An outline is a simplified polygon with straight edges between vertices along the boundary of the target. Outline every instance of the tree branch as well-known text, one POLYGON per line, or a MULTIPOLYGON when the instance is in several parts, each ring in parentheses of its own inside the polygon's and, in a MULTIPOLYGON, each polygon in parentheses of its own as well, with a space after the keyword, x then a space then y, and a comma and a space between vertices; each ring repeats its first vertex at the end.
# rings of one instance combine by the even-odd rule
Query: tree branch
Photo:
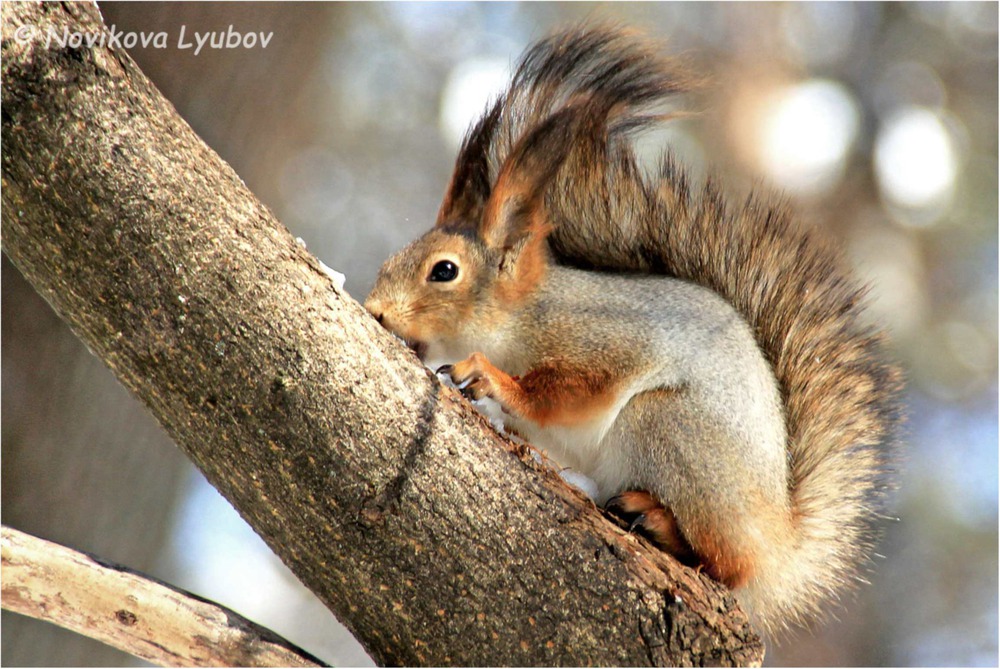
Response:
POLYGON ((2 233, 5 253, 78 335, 147 406, 183 450, 310 590, 337 614, 378 662, 386 664, 544 665, 757 664, 763 648, 727 590, 620 529, 526 452, 496 435, 459 395, 444 387, 345 293, 173 110, 123 51, 100 44, 64 44, 45 35, 104 33, 97 8, 88 3, 7 3, 3 9, 2 233), (23 25, 34 26, 33 40, 18 39, 23 25))
POLYGON ((101 641, 147 661, 164 666, 323 666, 319 660, 284 639, 225 608, 127 569, 4 526, 0 532, 0 551, 3 571, 2 604, 4 609, 50 622, 101 641))

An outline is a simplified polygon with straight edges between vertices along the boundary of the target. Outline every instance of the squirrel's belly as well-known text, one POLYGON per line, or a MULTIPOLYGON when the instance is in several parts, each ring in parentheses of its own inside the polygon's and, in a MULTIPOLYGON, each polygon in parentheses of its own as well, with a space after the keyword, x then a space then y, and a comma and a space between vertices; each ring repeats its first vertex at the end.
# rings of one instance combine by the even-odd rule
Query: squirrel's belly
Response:
POLYGON ((534 422, 508 417, 510 424, 532 445, 543 450, 560 467, 572 469, 585 475, 597 484, 599 494, 595 501, 600 504, 619 492, 629 482, 626 461, 619 449, 606 443, 609 431, 626 401, 622 401, 617 407, 590 421, 569 426, 561 425, 540 426, 534 422))

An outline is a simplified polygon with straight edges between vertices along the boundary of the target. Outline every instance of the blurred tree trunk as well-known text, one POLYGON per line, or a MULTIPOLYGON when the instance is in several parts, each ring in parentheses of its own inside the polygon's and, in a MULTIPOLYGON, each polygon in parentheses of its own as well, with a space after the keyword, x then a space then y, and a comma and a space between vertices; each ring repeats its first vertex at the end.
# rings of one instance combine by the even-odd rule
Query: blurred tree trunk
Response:
MULTIPOLYGON (((2 427, 2 521, 25 531, 92 551, 149 571, 159 559, 168 535, 174 500, 189 465, 140 403, 111 377, 106 368, 67 327, 4 256, 2 264, 2 427)), ((2 623, 3 661, 11 666, 114 666, 133 662, 128 656, 107 646, 49 625, 4 611, 2 623)))
POLYGON ((0 548, 3 568, 2 601, 4 609, 53 623, 121 649, 136 657, 161 666, 184 666, 309 667, 324 666, 316 657, 229 609, 120 565, 46 541, 3 525, 0 529, 0 548))
POLYGON ((728 592, 612 525, 529 453, 498 438, 458 395, 442 386, 332 282, 324 268, 292 239, 229 167, 201 142, 122 51, 13 40, 18 26, 95 34, 104 30, 92 4, 6 5, 3 26, 3 240, 5 252, 83 340, 148 407, 187 454, 302 581, 339 615, 379 662, 391 664, 755 664, 763 649, 728 592))

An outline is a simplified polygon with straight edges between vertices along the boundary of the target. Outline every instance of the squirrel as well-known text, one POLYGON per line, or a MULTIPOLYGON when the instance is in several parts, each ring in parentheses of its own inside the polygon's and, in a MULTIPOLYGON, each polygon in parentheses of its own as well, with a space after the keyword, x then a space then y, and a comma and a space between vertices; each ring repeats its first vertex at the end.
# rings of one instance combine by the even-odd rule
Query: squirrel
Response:
POLYGON ((581 26, 546 37, 525 51, 507 88, 471 127, 464 140, 434 228, 386 261, 364 306, 381 324, 404 340, 429 367, 441 366, 471 399, 490 398, 500 404, 508 424, 560 464, 593 478, 600 493, 595 501, 624 518, 661 548, 733 589, 761 630, 771 635, 820 616, 835 597, 856 581, 877 537, 873 521, 889 484, 901 378, 897 367, 884 359, 884 335, 863 320, 863 289, 837 250, 813 231, 795 225, 785 206, 756 194, 732 208, 712 180, 693 193, 683 172, 666 153, 654 173, 645 172, 634 152, 634 134, 669 118, 663 105, 690 87, 688 78, 645 37, 614 25, 581 26))

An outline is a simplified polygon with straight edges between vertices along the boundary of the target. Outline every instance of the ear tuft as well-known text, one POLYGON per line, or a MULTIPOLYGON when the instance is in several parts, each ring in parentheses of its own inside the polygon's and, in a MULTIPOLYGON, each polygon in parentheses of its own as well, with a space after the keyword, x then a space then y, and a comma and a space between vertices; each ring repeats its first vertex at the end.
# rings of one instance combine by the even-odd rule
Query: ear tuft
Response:
POLYGON ((457 157, 454 171, 436 220, 436 226, 463 228, 473 231, 477 228, 485 205, 491 194, 491 187, 489 169, 489 155, 490 147, 500 120, 502 108, 502 100, 497 100, 489 111, 484 114, 467 134, 457 157))
POLYGON ((501 169, 494 188, 485 206, 479 228, 479 237, 491 248, 513 248, 524 238, 530 236, 545 237, 550 230, 544 214, 544 193, 573 148, 581 122, 582 106, 573 105, 556 112, 517 143, 501 169))

